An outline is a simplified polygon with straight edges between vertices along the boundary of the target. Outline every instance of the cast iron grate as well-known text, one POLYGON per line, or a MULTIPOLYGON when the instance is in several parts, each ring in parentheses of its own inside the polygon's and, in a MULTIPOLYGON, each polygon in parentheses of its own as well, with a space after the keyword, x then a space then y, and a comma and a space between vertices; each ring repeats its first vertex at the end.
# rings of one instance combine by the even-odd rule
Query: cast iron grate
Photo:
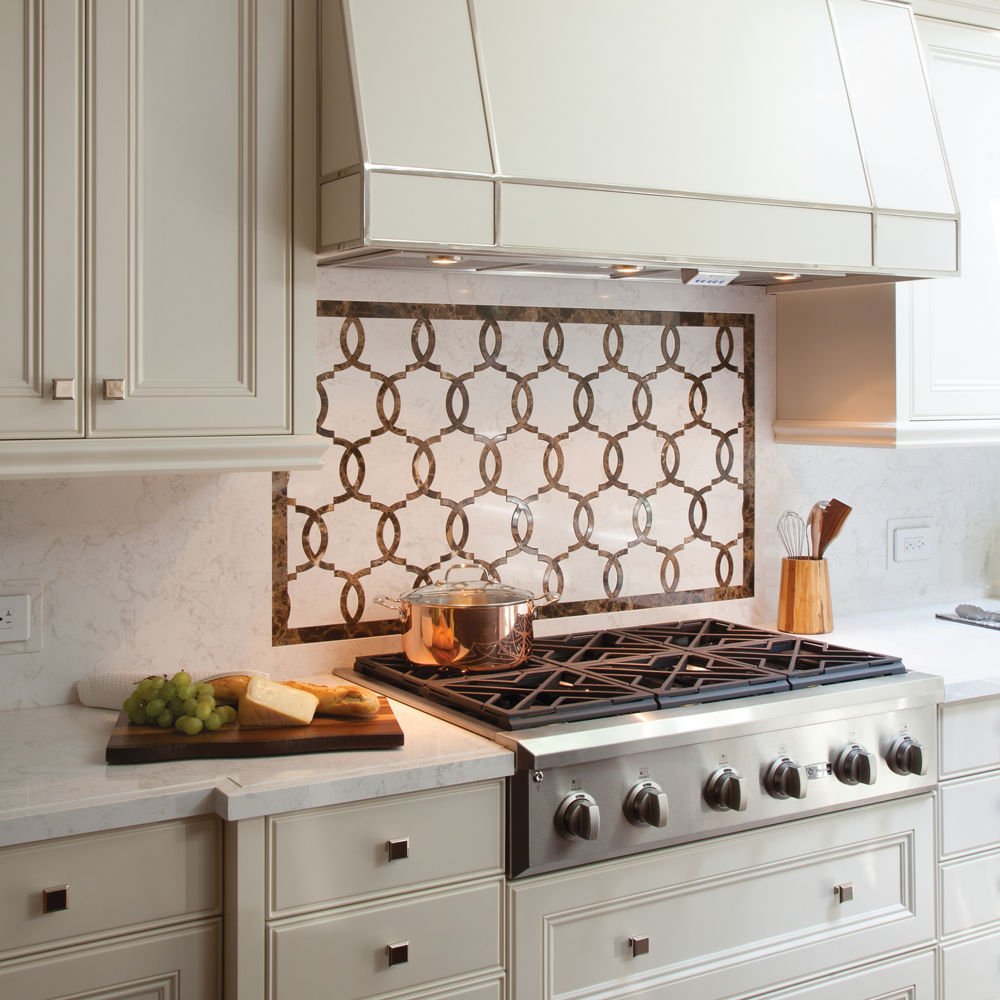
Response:
POLYGON ((495 672, 463 672, 451 667, 414 667, 400 654, 361 657, 355 661, 355 671, 415 693, 426 699, 511 730, 553 722, 570 722, 750 696, 905 672, 901 659, 711 619, 579 633, 535 639, 532 655, 522 668, 495 672))

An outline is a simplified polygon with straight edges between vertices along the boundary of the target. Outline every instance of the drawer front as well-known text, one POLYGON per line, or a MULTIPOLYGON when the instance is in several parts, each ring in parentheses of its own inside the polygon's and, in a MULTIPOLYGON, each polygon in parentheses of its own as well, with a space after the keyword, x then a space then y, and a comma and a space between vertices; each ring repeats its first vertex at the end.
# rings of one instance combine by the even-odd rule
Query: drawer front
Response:
POLYGON ((1000 696, 968 701, 944 704, 941 708, 940 777, 947 777, 1000 765, 1000 696))
POLYGON ((942 1000, 1000 1000, 1000 932, 987 936, 942 948, 942 979, 943 987, 942 1000))
POLYGON ((791 990, 768 995, 768 1000, 935 1000, 935 964, 933 950, 901 960, 882 963, 811 986, 796 987, 791 990))
POLYGON ((220 997, 221 941, 221 920, 213 919, 195 925, 115 939, 95 945, 71 947, 0 964, 0 995, 11 1000, 39 1000, 83 998, 87 1000, 181 1000, 216 1000, 220 997))
POLYGON ((991 923, 1000 921, 1000 852, 942 866, 942 930, 944 935, 954 934, 991 923))
POLYGON ((289 919, 269 927, 269 1000, 287 1000, 334 995, 341 1000, 393 993, 480 972, 501 970, 502 884, 500 877, 454 890, 422 892, 387 902, 346 908, 333 914, 289 919), (407 961, 390 965, 387 947, 406 943, 407 961))
POLYGON ((1000 846, 1000 775, 989 775, 980 777, 949 782, 940 786, 941 852, 944 857, 975 850, 984 850, 994 846, 1000 846))
POLYGON ((121 928, 136 929, 163 919, 219 913, 221 908, 221 825, 216 817, 201 817, 2 849, 0 853, 0 946, 4 955, 87 937, 121 928), (43 890, 66 885, 66 909, 43 912, 43 890))
POLYGON ((268 908, 271 916, 442 882, 500 872, 503 868, 503 782, 495 781, 336 807, 285 814, 268 820, 268 908), (398 857, 391 861, 387 843, 394 842, 398 857))
POLYGON ((788 982, 871 960, 888 951, 927 944, 934 940, 934 875, 932 802, 923 796, 657 852, 639 858, 513 883, 509 891, 515 997, 551 999, 612 990, 641 989, 676 1000, 750 994, 788 982), (648 941, 648 949, 637 952, 631 941, 648 941))

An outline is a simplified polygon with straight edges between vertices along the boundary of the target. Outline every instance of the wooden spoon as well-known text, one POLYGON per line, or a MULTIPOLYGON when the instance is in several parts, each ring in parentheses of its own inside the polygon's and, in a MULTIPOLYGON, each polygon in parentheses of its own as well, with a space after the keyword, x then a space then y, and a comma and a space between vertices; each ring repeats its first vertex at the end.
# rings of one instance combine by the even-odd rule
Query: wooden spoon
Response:
POLYGON ((823 513, 821 527, 818 550, 818 557, 821 558, 829 545, 838 534, 852 508, 846 504, 836 499, 831 499, 827 504, 823 513))
POLYGON ((808 527, 810 539, 810 559, 820 559, 820 545, 822 534, 822 525, 824 514, 825 502, 817 502, 812 506, 808 519, 808 527))

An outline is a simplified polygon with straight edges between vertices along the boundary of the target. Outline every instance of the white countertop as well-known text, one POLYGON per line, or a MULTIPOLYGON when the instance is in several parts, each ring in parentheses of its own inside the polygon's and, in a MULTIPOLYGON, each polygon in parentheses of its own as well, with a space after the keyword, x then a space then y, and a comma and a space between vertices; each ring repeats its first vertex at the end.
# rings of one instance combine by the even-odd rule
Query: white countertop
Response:
MULTIPOLYGON (((406 739, 402 748, 240 759, 177 761, 157 764, 107 765, 103 756, 117 713, 71 705, 0 712, 0 846, 207 813, 234 820, 501 777, 513 774, 513 754, 486 740, 396 701, 391 702, 406 739)), ((907 669, 943 676, 946 702, 1000 694, 1000 631, 936 619, 936 612, 953 612, 954 606, 937 605, 849 616, 835 622, 835 630, 816 639, 900 657, 907 669)), ((988 610, 1000 610, 1000 600, 976 602, 988 610)))
POLYGON ((0 712, 0 846, 35 841, 213 812, 228 821, 502 777, 513 773, 513 754, 488 741, 405 705, 389 700, 405 735, 403 747, 239 759, 212 759, 109 766, 103 756, 118 713, 74 704, 0 712))

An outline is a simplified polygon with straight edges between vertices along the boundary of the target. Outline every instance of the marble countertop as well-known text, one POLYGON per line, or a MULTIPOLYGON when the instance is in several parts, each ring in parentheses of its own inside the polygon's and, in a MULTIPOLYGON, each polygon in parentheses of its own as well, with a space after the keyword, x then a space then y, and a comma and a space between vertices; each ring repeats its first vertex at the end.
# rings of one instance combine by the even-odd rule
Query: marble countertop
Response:
MULTIPOLYGON (((106 765, 103 756, 117 713, 73 704, 0 712, 0 846, 29 842, 206 813, 233 820, 502 777, 514 773, 513 754, 484 739, 398 702, 391 702, 406 737, 402 748, 241 759, 176 761, 162 764, 106 765)), ((954 611, 954 606, 933 605, 842 617, 832 631, 816 639, 900 657, 908 669, 943 676, 946 702, 1000 694, 1000 631, 942 620, 934 615, 954 611)), ((1000 612, 1000 601, 982 601, 979 606, 1000 612)))
POLYGON ((228 821, 502 777, 513 773, 513 754, 495 744, 398 702, 390 701, 405 736, 400 748, 235 759, 193 760, 131 765, 106 765, 103 754, 118 713, 74 704, 0 712, 0 846, 22 843, 213 812, 228 821))

